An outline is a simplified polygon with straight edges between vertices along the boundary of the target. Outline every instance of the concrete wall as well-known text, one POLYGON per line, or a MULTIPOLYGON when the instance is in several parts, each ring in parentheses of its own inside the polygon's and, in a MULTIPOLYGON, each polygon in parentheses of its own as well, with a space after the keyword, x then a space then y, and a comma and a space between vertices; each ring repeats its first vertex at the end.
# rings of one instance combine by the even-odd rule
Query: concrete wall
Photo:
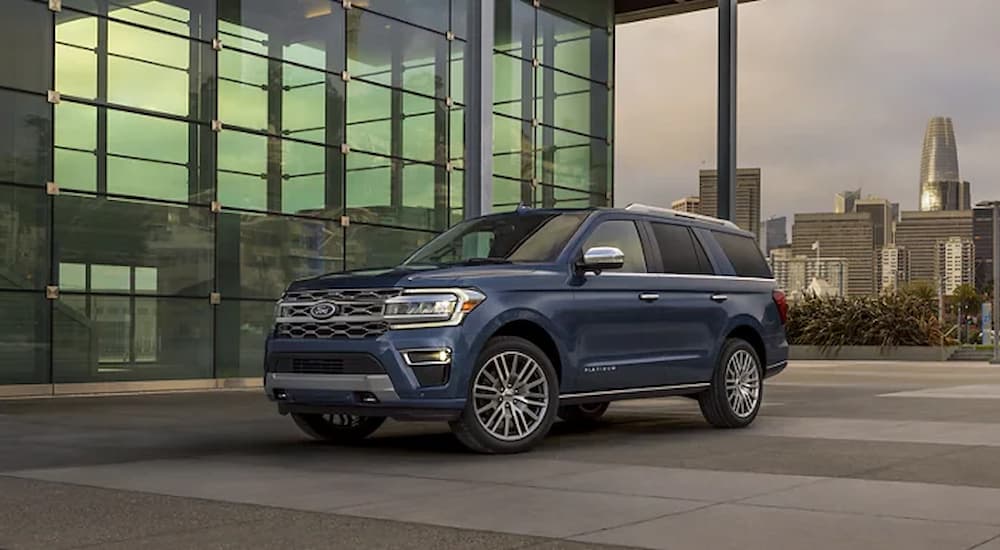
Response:
POLYGON ((795 360, 827 360, 832 359, 865 361, 880 360, 903 361, 944 361, 955 351, 955 347, 908 346, 889 348, 882 348, 878 346, 846 346, 839 348, 831 348, 824 350, 817 346, 810 346, 794 345, 789 347, 790 359, 795 360))

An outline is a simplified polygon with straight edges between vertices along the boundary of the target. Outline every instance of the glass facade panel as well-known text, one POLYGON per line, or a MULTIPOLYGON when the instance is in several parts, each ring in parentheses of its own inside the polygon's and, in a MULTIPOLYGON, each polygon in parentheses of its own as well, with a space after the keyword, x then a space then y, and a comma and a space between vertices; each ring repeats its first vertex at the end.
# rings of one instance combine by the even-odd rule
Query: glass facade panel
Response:
POLYGON ((319 219, 266 215, 224 213, 218 217, 218 247, 216 254, 218 265, 218 291, 226 298, 277 299, 290 281, 299 278, 343 270, 343 230, 338 223, 319 219))
POLYGON ((46 102, 44 95, 37 95, 0 89, 0 181, 44 186, 50 177, 52 126, 50 105, 46 102))
POLYGON ((81 290, 164 295, 207 296, 212 290, 213 277, 214 218, 209 208, 200 206, 181 206, 63 194, 56 198, 54 206, 54 244, 57 269, 57 284, 62 285, 63 265, 71 264, 69 284, 78 286, 80 265, 85 268, 84 286, 81 290))
POLYGON ((12 87, 30 91, 43 92, 49 89, 52 60, 53 39, 52 34, 52 14, 44 4, 22 0, 18 1, 5 2, 0 20, 0 86, 12 87))
POLYGON ((49 276, 49 217, 48 198, 41 190, 0 184, 0 289, 43 289, 47 284, 49 276))
POLYGON ((40 384, 49 382, 50 339, 49 334, 49 302, 42 293, 0 291, 0 330, 4 336, 0 340, 0 385, 13 384, 40 384))
POLYGON ((428 242, 436 236, 436 232, 411 230, 386 227, 356 224, 352 224, 347 230, 347 244, 346 255, 347 269, 357 269, 365 267, 392 267, 397 265, 419 247, 428 242))
MULTIPOLYGON (((349 10, 336 0, 62 0, 62 10, 51 12, 44 0, 10 0, 0 12, 0 324, 0 384, 90 382, 260 376, 264 341, 275 299, 292 279, 351 269, 393 265, 463 217, 468 0, 355 0, 349 10), (58 286, 59 299, 46 299, 48 285, 58 286), (47 102, 46 90, 58 91, 62 101, 47 102), (44 190, 51 180, 61 192, 53 197, 44 190), (220 293, 222 302, 212 305, 209 294, 220 293)), ((494 207, 602 205, 610 195, 611 115, 606 82, 611 74, 610 0, 561 1, 498 0, 495 20, 494 207)))
POLYGON ((78 295, 67 294, 53 310, 53 382, 60 383, 134 380, 158 380, 208 378, 213 375, 212 354, 212 307, 206 299, 165 298, 136 296, 78 295))

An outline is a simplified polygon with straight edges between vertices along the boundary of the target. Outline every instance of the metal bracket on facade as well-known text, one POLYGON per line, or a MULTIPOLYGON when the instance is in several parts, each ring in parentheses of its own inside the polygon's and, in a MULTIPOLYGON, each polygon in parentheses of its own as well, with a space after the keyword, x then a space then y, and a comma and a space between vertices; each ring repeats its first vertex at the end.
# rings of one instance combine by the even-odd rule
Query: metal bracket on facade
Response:
POLYGON ((454 32, 450 30, 446 32, 446 40, 450 41, 454 40, 456 36, 454 32))
POLYGON ((54 12, 60 12, 62 8, 62 0, 48 0, 48 9, 54 12))
POLYGON ((350 223, 350 219, 348 215, 344 215, 340 217, 340 223, 341 227, 349 227, 350 223))
POLYGON ((222 298, 221 299, 221 294, 217 292, 211 292, 209 298, 211 306, 212 305, 217 305, 221 304, 222 298))
POLYGON ((48 103, 53 104, 59 104, 61 101, 61 95, 59 91, 53 90, 47 90, 47 99, 48 103))
POLYGON ((537 118, 532 118, 531 123, 532 127, 536 128, 539 126, 539 122, 537 118))
POLYGON ((448 98, 447 96, 445 102, 447 107, 452 107, 454 104, 454 100, 449 96, 448 98))
POLYGON ((211 207, 211 212, 215 213, 219 213, 222 212, 222 206, 220 202, 218 201, 212 201, 211 204, 210 209, 211 207))
POLYGON ((58 184, 55 182, 46 182, 46 194, 52 196, 59 195, 60 191, 58 184))
POLYGON ((223 125, 222 121, 217 119, 213 119, 211 122, 211 130, 214 132, 221 132, 223 129, 223 125))
POLYGON ((533 7, 538 8, 540 7, 540 0, 533 0, 532 5, 533 3, 533 7))
POLYGON ((454 168, 453 167, 453 163, 450 161, 446 163, 446 171, 448 172, 452 172, 454 168))
POLYGON ((340 150, 343 155, 345 155, 349 154, 351 149, 349 144, 345 143, 344 143, 342 144, 341 145, 340 150))
POLYGON ((349 72, 345 70, 341 72, 341 79, 345 82, 349 82, 351 79, 349 72))
POLYGON ((540 60, 537 58, 533 58, 532 61, 532 65, 535 69, 536 68, 540 66, 540 60))
POLYGON ((606 29, 607 33, 609 36, 612 35, 614 31, 614 27, 612 26, 608 26, 606 29))
POLYGON ((352 8, 352 5, 351 0, 342 0, 342 5, 345 10, 348 10, 352 8))
POLYGON ((537 188, 539 184, 539 180, 537 178, 533 177, 529 182, 532 188, 537 188))
POLYGON ((223 48, 223 44, 221 39, 217 37, 212 39, 212 46, 213 50, 217 51, 221 51, 223 48))
POLYGON ((59 287, 57 286, 51 285, 46 287, 46 298, 49 300, 59 300, 59 287))

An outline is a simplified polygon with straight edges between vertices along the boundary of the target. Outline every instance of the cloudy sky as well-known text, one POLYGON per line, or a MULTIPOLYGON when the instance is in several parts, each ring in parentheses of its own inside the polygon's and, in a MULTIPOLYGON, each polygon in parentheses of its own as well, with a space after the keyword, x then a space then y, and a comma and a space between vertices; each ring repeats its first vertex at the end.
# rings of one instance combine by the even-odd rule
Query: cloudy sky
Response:
MULTIPOLYGON (((921 147, 926 122, 935 114, 954 118, 962 178, 972 182, 973 200, 1000 199, 1000 0, 761 0, 740 6, 739 49, 739 166, 763 168, 763 216, 831 210, 836 190, 862 187, 864 192, 900 202, 903 210, 916 209, 921 147)), ((639 201, 664 205, 681 196, 697 194, 697 170, 715 167, 717 10, 699 12, 617 27, 615 190, 618 205, 639 201)))

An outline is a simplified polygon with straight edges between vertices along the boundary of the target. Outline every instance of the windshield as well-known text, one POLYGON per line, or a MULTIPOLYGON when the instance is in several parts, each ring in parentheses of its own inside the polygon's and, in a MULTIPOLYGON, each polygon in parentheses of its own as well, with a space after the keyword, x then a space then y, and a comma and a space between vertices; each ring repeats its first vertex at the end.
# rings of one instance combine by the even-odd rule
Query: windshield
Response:
POLYGON ((470 220, 457 225, 425 245, 405 261, 404 265, 432 265, 476 263, 545 262, 554 260, 589 213, 581 211, 564 213, 540 212, 514 213, 470 220))

